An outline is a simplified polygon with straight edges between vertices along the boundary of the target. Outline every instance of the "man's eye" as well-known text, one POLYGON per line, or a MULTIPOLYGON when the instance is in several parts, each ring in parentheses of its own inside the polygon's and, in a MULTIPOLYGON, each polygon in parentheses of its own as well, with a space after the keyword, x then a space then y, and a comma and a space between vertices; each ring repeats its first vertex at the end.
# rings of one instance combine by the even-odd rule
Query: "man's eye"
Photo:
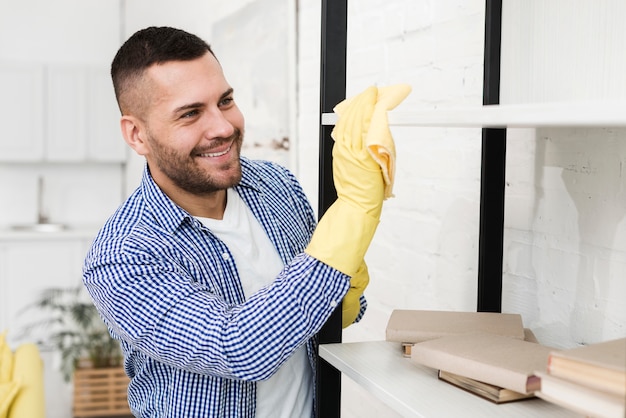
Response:
POLYGON ((227 97, 223 99, 222 99, 219 104, 222 107, 226 107, 234 103, 234 98, 232 97, 227 97))
POLYGON ((181 115, 181 118, 188 118, 195 117, 200 112, 197 110, 191 110, 181 115))

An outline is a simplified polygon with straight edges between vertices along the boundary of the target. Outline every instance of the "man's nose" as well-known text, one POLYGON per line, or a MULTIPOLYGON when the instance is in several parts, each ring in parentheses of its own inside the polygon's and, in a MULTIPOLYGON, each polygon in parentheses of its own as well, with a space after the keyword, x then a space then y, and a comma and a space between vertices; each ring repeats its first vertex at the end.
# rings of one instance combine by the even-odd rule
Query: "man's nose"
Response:
POLYGON ((209 139, 220 138, 227 138, 233 135, 235 129, 233 125, 223 112, 219 110, 210 113, 207 118, 205 130, 205 134, 209 139))

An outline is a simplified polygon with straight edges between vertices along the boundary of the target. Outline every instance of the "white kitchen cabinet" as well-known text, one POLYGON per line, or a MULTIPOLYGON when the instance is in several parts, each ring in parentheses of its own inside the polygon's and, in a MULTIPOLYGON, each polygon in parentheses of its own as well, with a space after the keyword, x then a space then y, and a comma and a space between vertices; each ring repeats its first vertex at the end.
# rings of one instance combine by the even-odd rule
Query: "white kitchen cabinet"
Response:
POLYGON ((88 138, 86 129, 87 119, 86 92, 88 88, 86 76, 86 72, 81 67, 49 67, 47 73, 46 116, 46 128, 45 159, 49 161, 79 161, 85 158, 88 138))
POLYGON ((49 67, 47 74, 47 126, 45 158, 47 161, 112 162, 123 162, 126 157, 126 149, 118 124, 119 116, 111 82, 107 69, 94 67, 49 67))
POLYGON ((91 162, 120 163, 126 161, 126 147, 119 128, 119 113, 107 68, 90 66, 65 66, 51 65, 45 66, 32 64, 19 66, 0 66, 0 122, 4 132, 0 140, 0 162, 91 162))
POLYGON ((117 1, 97 0, 57 0, 53 2, 42 0, 28 0, 19 2, 0 2, 0 96, 0 163, 81 162, 125 162, 126 150, 118 126, 119 119, 108 70, 111 60, 120 44, 123 4, 117 1))
POLYGON ((126 162, 128 149, 122 137, 119 121, 121 115, 115 97, 113 86, 108 67, 104 68, 99 67, 87 69, 87 107, 88 111, 87 118, 87 126, 88 138, 86 154, 86 160, 104 162, 126 162))
POLYGON ((43 108, 44 104, 44 75, 43 66, 39 65, 13 64, 0 63, 0 125, 2 129, 0 137, 0 161, 40 161, 44 155, 44 144, 43 140, 44 128, 43 108))

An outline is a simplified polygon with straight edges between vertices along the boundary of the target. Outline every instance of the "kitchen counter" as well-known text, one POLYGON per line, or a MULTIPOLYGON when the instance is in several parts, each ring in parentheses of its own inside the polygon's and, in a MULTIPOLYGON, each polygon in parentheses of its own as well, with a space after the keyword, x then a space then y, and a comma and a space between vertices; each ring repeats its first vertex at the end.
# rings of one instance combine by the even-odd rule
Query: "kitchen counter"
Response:
POLYGON ((84 226, 68 227, 64 229, 53 230, 31 229, 22 228, 18 229, 14 229, 3 225, 0 229, 0 241, 42 240, 59 240, 94 239, 99 229, 99 226, 84 226))

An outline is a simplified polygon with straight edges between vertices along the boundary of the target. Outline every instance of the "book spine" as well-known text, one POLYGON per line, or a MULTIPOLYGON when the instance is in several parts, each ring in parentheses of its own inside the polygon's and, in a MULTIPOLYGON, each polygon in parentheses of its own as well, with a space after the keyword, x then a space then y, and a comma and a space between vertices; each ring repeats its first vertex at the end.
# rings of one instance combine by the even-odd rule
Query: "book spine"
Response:
POLYGON ((572 382, 577 383, 599 390, 624 397, 626 397, 626 373, 572 360, 564 360, 551 354, 548 360, 547 370, 549 374, 572 382))

